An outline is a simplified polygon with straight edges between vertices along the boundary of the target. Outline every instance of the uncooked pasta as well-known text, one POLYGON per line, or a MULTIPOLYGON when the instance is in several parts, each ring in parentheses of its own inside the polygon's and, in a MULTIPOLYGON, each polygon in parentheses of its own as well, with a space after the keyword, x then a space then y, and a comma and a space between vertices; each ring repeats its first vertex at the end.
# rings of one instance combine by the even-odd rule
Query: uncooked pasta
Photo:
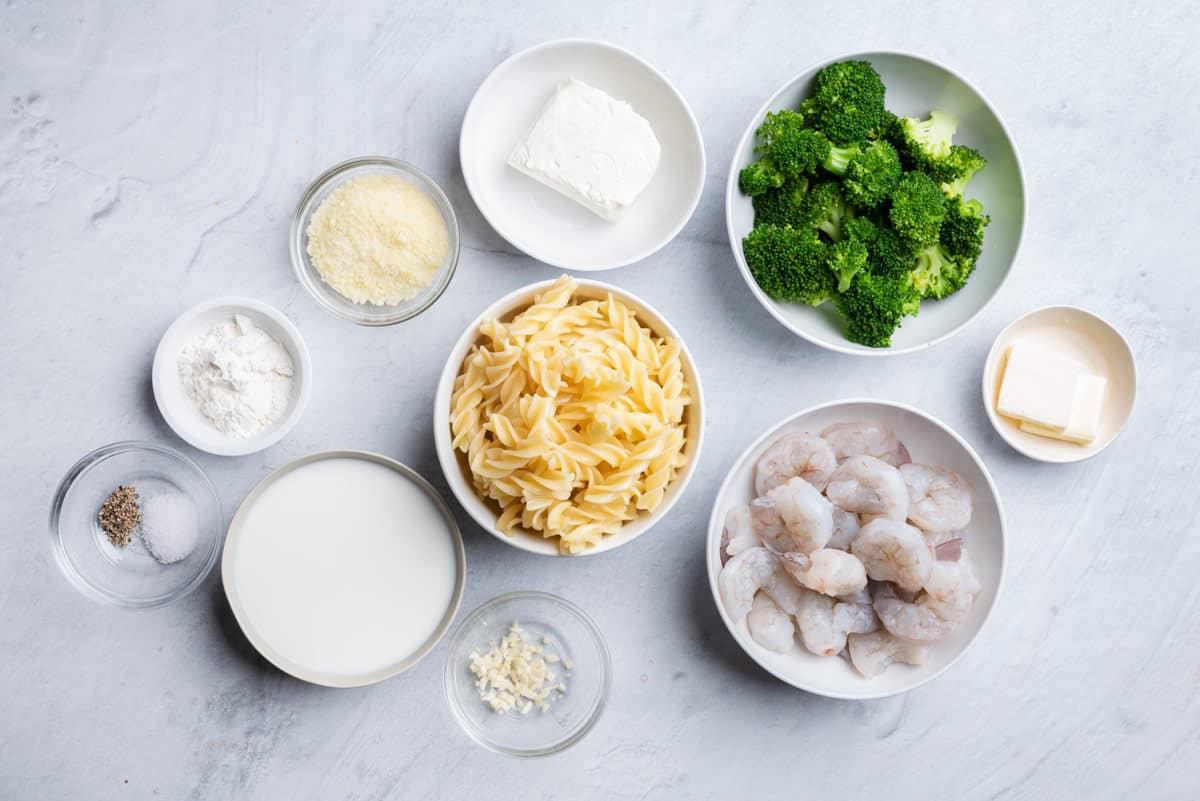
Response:
POLYGON ((470 351, 457 378, 451 401, 452 446, 464 454, 477 492, 498 506, 498 529, 511 534, 522 528, 555 539, 563 552, 576 553, 594 545, 640 515, 657 508, 677 471, 686 464, 684 411, 690 400, 680 358, 681 344, 676 338, 660 336, 640 325, 634 313, 610 294, 603 299, 575 300, 576 281, 563 275, 509 322, 487 319, 480 326, 481 341, 470 351))

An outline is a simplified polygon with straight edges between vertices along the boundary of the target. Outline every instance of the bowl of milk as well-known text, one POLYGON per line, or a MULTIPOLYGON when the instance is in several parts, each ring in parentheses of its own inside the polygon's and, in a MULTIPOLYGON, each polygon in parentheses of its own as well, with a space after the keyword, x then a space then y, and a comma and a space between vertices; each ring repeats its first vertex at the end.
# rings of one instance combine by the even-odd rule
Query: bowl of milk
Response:
POLYGON ((227 599, 244 634, 260 653, 282 671, 305 681, 331 687, 352 687, 377 683, 409 669, 431 651, 448 629, 460 605, 465 583, 465 553, 461 535, 450 511, 433 487, 412 469, 383 455, 351 450, 329 450, 301 457, 273 471, 248 494, 231 522, 222 557, 222 579, 227 599))

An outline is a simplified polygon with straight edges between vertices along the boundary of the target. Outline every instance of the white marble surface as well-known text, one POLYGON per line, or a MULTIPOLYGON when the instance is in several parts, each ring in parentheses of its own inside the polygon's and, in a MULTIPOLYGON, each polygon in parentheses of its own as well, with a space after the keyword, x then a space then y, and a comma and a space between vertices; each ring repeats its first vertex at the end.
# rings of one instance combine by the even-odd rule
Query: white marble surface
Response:
POLYGON ((731 798, 1194 799, 1200 796, 1200 545, 1195 526, 1200 382, 1196 224, 1197 5, 1179 0, 1152 4, 1004 2, 936 4, 662 3, 455 3, 31 2, 0 2, 0 432, 5 543, 0 556, 0 798, 103 799, 731 798), (307 451, 336 446, 379 449, 417 467, 443 488, 429 430, 432 389, 445 353, 466 322, 495 296, 553 272, 512 251, 484 224, 463 186, 457 160, 457 131, 470 94, 495 63, 518 48, 569 34, 606 38, 637 51, 673 78, 702 124, 711 168, 703 202, 678 240, 647 262, 606 275, 662 308, 690 341, 707 382, 710 422, 703 463, 686 499, 653 534, 604 557, 550 562, 506 548, 461 517, 470 561, 465 610, 507 589, 539 588, 567 595, 593 613, 607 635, 616 668, 611 704, 595 731, 564 755, 519 762, 474 747, 449 716, 439 682, 444 646, 408 675, 369 689, 329 691, 286 678, 254 655, 233 624, 215 574, 186 601, 152 612, 119 611, 86 601, 58 574, 45 537, 49 499, 63 471, 86 450, 114 440, 145 437, 184 447, 211 473, 227 514, 270 468, 307 451), (996 303, 964 333, 927 353, 883 361, 826 354, 797 340, 761 311, 735 271, 724 231, 721 195, 730 151, 748 116, 776 85, 817 59, 872 47, 918 50, 957 66, 986 91, 1010 123, 1026 163, 1032 205, 1022 263, 996 303), (779 684, 743 656, 717 618, 704 576, 701 544, 712 495, 733 457, 766 426, 805 404, 867 393, 920 405, 960 430, 993 469, 1011 517, 1011 564, 1006 593, 975 649, 945 677, 905 697, 864 704, 823 700, 779 684), (333 161, 377 151, 415 161, 444 183, 465 228, 461 269, 443 300, 415 323, 380 330, 360 329, 322 313, 292 279, 285 242, 293 207, 305 183, 333 161), (235 460, 196 454, 171 435, 151 403, 148 368, 156 340, 176 313, 202 299, 232 291, 281 306, 305 332, 318 374, 310 407, 293 434, 266 453, 235 460), (1141 365, 1141 403, 1126 435, 1099 458, 1070 467, 1032 464, 999 441, 980 408, 978 378, 990 338, 1019 312, 1050 302, 1076 302, 1111 318, 1130 336, 1141 365))

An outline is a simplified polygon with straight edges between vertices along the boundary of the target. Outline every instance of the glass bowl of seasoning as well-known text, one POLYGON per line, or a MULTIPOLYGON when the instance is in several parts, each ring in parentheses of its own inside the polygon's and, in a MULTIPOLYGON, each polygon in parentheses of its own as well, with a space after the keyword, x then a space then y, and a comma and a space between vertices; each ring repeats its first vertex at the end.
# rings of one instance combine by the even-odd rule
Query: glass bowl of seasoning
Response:
POLYGON ((65 475, 54 497, 50 519, 51 546, 58 565, 73 587, 94 600, 126 607, 157 607, 173 602, 197 587, 214 566, 221 546, 222 516, 216 491, 200 467, 184 455, 168 447, 148 442, 119 442, 99 448, 80 459, 65 475))
POLYGON ((611 684, 611 658, 600 630, 587 614, 566 599, 547 593, 527 591, 504 594, 488 601, 465 618, 449 645, 444 671, 444 688, 454 716, 469 736, 487 749, 514 756, 543 756, 562 751, 584 737, 596 723, 606 703, 611 684))
POLYGON ((407 162, 378 156, 353 159, 333 166, 318 177, 302 196, 293 220, 290 242, 292 264, 302 286, 326 312, 362 325, 392 325, 422 313, 442 295, 456 269, 460 248, 458 222, 445 193, 431 178, 407 162))

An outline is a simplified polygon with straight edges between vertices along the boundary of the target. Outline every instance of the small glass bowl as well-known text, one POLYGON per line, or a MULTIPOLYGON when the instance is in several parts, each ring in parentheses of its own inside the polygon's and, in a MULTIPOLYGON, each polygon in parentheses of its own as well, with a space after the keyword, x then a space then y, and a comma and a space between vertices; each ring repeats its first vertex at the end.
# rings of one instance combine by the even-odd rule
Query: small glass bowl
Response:
POLYGON ((593 621, 578 606, 549 593, 528 591, 500 595, 474 610, 460 625, 449 646, 444 671, 444 685, 449 705, 462 728, 479 744, 491 750, 514 756, 542 756, 560 752, 581 739, 596 723, 606 703, 611 683, 611 659, 602 635, 593 621), (528 640, 563 658, 553 667, 567 690, 545 712, 536 707, 523 716, 519 711, 496 713, 481 699, 469 666, 472 651, 487 652, 493 641, 498 642, 517 621, 528 640))
POLYGON ((303 195, 296 210, 291 230, 290 251, 294 270, 301 284, 318 305, 329 313, 360 325, 381 326, 403 322, 423 312, 439 298, 449 284, 457 265, 460 251, 459 229, 454 211, 442 189, 429 177, 411 164, 387 157, 375 156, 352 159, 333 166, 316 178, 303 195), (414 297, 395 305, 379 305, 352 302, 326 283, 308 255, 306 247, 307 231, 311 216, 329 194, 348 178, 369 174, 385 174, 394 175, 418 187, 434 204, 441 214, 447 228, 448 244, 447 256, 428 286, 414 297))
POLYGON ((51 510, 50 533, 52 551, 61 570, 74 587, 91 599, 119 606, 145 608, 163 606, 181 598, 198 586, 211 570, 220 552, 222 516, 216 492, 201 468, 184 455, 168 447, 146 442, 119 442, 99 448, 83 457, 69 470, 58 487, 51 510), (194 551, 178 562, 163 565, 150 554, 135 531, 130 543, 120 548, 113 546, 98 522, 98 510, 110 494, 121 484, 135 484, 141 499, 165 492, 182 493, 195 507, 198 536, 194 551))

